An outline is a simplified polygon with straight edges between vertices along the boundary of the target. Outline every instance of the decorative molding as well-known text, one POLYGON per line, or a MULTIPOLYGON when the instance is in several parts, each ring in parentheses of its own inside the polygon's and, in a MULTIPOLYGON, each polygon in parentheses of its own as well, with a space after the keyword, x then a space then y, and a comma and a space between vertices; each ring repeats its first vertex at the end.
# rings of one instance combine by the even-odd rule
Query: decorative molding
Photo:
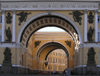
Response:
POLYGON ((42 42, 40 41, 35 41, 34 44, 35 44, 35 48, 42 42))
POLYGON ((79 23, 79 25, 83 24, 81 23, 82 17, 80 16, 84 14, 83 13, 79 11, 75 10, 77 11, 73 11, 72 13, 69 13, 69 15, 73 15, 73 18, 75 22, 79 23))
POLYGON ((71 49, 71 41, 67 41, 69 40, 65 41, 65 42, 71 49))
POLYGON ((17 16, 21 16, 17 19, 19 20, 19 24, 20 26, 23 21, 25 22, 27 18, 27 15, 32 14, 29 12, 30 13, 24 12, 23 11, 21 12, 16 14, 17 16))
POLYGON ((88 17, 88 21, 91 25, 94 21, 94 16, 92 12, 90 10, 88 17))
POLYGON ((17 2, 1 2, 1 10, 85 10, 83 9, 93 10, 98 9, 98 4, 100 3, 94 3, 90 2, 86 3, 88 2, 37 2, 39 1, 35 2, 19 2, 15 1, 17 2))
POLYGON ((6 22, 7 24, 11 24, 12 22, 12 16, 10 12, 8 12, 6 18, 6 22))

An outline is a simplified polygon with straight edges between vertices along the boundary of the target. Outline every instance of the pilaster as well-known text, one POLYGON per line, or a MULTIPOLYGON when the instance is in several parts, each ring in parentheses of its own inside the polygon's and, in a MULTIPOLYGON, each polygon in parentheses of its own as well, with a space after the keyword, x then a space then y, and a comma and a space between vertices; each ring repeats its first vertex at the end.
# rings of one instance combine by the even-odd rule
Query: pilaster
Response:
POLYGON ((98 42, 98 12, 99 11, 95 10, 95 20, 94 18, 95 22, 95 42, 98 42))
POLYGON ((15 23, 16 25, 15 19, 15 15, 16 11, 14 9, 13 11, 13 19, 12 23, 13 21, 12 26, 12 42, 15 42, 15 35, 16 37, 15 32, 15 23))
POLYGON ((84 10, 84 42, 87 42, 87 10, 84 10))
POLYGON ((2 10, 2 42, 5 42, 5 10, 2 10))

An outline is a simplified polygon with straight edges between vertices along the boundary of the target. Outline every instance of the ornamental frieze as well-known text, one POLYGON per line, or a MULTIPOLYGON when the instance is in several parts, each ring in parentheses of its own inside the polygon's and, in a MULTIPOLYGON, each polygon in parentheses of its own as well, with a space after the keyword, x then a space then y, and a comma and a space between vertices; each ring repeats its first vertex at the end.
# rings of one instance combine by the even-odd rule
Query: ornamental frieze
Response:
POLYGON ((65 8, 65 10, 69 8, 71 9, 71 8, 76 10, 77 9, 81 8, 82 9, 86 9, 86 8, 90 10, 91 9, 98 9, 98 3, 93 3, 89 2, 91 3, 87 3, 79 2, 81 3, 73 2, 41 2, 43 3, 39 2, 8 2, 10 3, 6 2, 1 2, 1 9, 4 10, 31 10, 29 9, 34 10, 45 10, 43 9, 48 10, 48 9, 51 10, 56 10, 60 9, 60 11, 62 7, 63 9, 61 10, 64 10, 65 8))

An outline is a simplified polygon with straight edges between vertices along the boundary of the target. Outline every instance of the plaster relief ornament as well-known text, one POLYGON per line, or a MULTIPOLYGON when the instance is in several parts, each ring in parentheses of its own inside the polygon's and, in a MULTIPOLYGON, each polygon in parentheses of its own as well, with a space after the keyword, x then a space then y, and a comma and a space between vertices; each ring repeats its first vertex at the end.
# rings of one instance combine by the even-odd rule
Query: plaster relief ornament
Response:
POLYGON ((71 41, 65 41, 65 42, 71 49, 71 41))
POLYGON ((35 42, 34 45, 35 43, 35 48, 42 42, 40 41, 35 41, 35 42))
POLYGON ((92 13, 93 12, 90 12, 88 16, 88 21, 91 25, 94 21, 94 19, 93 21, 94 17, 92 13))
POLYGON ((12 17, 10 12, 8 12, 6 18, 6 22, 7 24, 11 24, 12 22, 12 17))
POLYGON ((32 13, 22 12, 21 12, 15 15, 20 16, 18 20, 19 20, 19 24, 20 26, 23 21, 25 22, 27 18, 27 14, 28 15, 32 13))
POLYGON ((83 24, 81 23, 82 17, 80 16, 84 14, 78 11, 74 11, 71 13, 69 13, 69 15, 73 15, 73 17, 74 21, 79 23, 79 25, 83 24))

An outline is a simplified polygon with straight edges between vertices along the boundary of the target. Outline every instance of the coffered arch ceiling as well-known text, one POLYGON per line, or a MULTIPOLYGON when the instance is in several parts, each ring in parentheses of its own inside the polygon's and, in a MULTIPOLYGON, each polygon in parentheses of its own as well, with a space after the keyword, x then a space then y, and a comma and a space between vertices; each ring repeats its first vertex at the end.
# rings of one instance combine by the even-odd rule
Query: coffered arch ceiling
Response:
MULTIPOLYGON (((76 27, 72 24, 73 23, 61 17, 53 15, 45 15, 47 16, 43 16, 36 18, 29 23, 24 29, 21 34, 20 43, 23 45, 21 46, 27 47, 28 43, 29 40, 33 33, 40 29, 44 27, 51 26, 53 26, 58 27, 63 29, 71 35, 75 43, 76 39, 75 33, 76 34, 78 35, 79 34, 80 34, 79 30, 76 30, 76 27)), ((82 38, 80 35, 78 37, 79 42, 80 41, 82 41, 81 37, 82 38)))

